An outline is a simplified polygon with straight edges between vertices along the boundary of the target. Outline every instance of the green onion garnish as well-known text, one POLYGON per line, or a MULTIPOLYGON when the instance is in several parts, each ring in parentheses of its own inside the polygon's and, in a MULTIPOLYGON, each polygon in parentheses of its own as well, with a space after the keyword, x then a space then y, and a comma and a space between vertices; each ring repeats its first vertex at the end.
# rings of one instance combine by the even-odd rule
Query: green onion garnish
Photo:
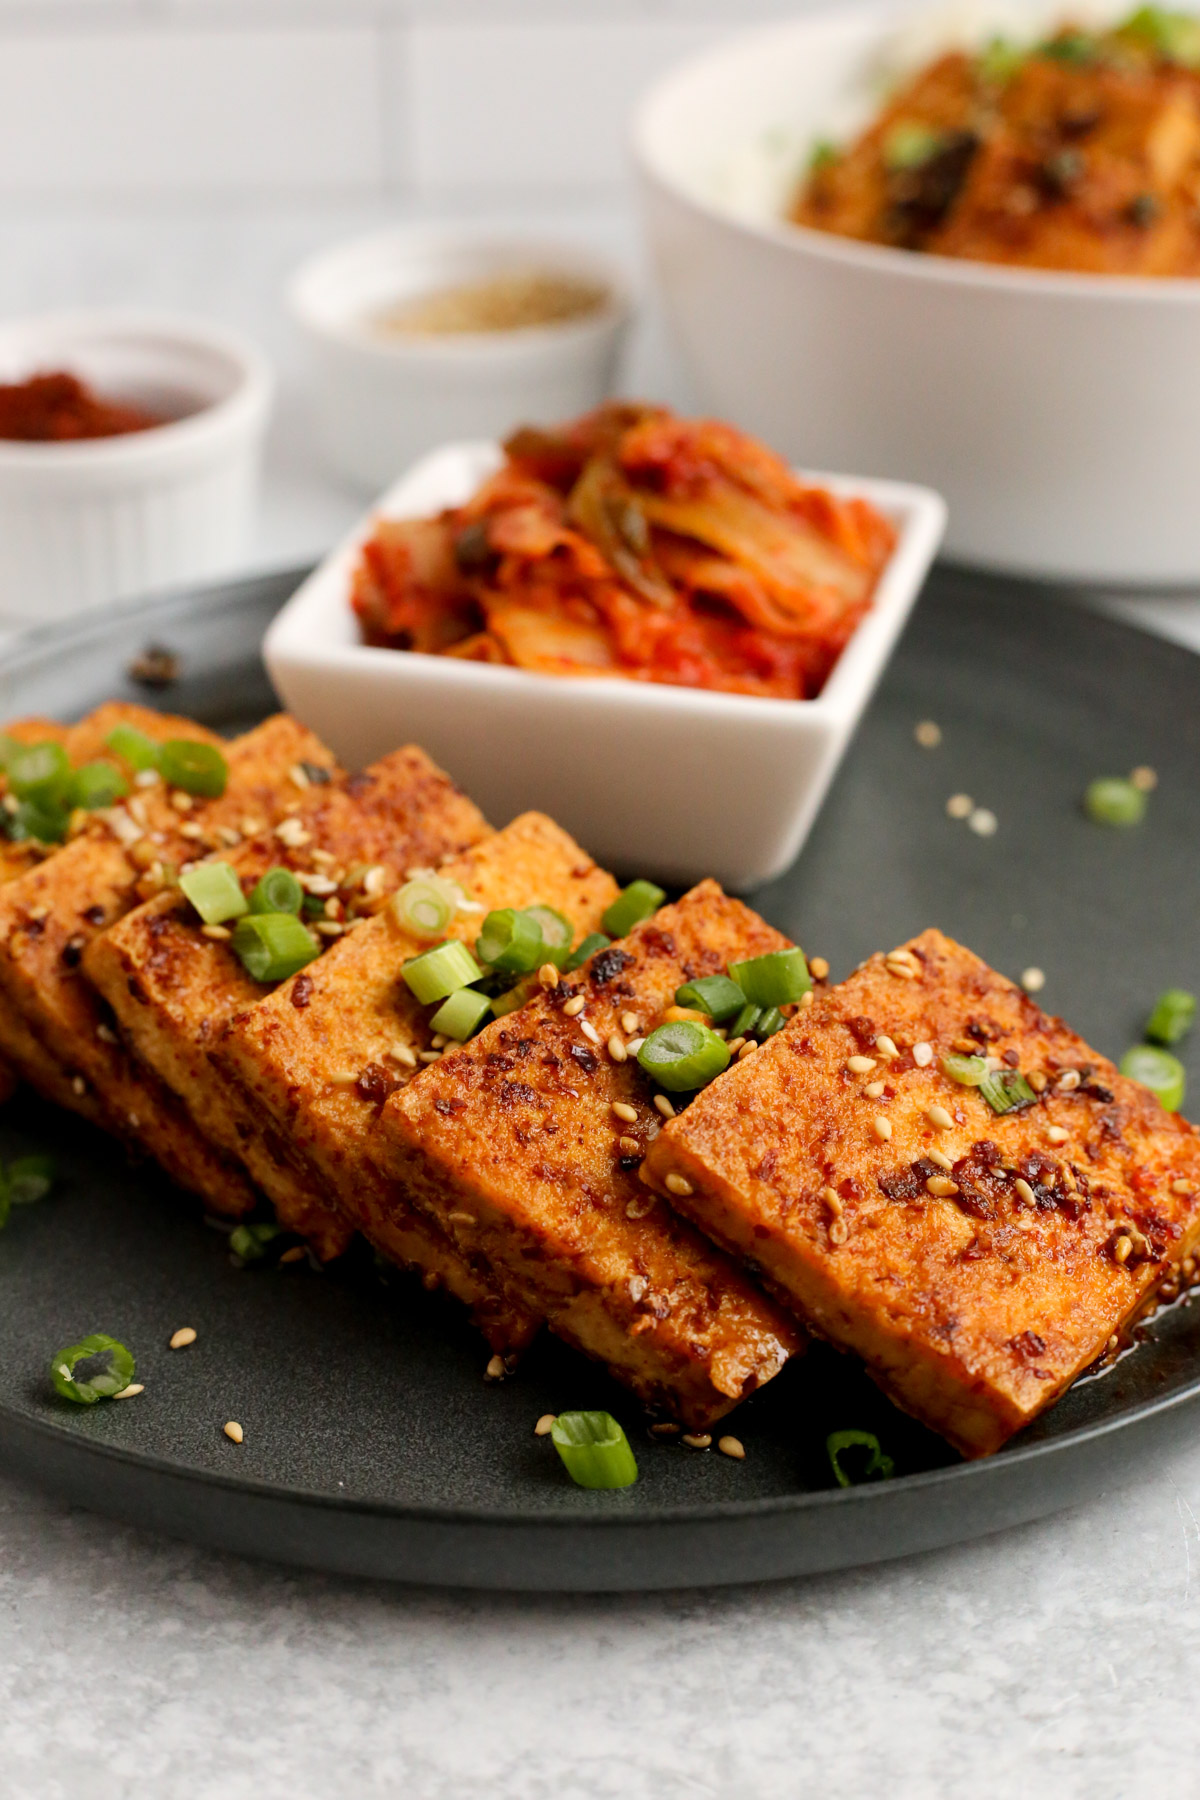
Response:
POLYGON ((754 1034, 763 1041, 772 1036, 784 1027, 786 1022, 779 1008, 771 1008, 764 1011, 754 1027, 754 1034))
POLYGON ((554 1445, 570 1477, 576 1484, 588 1489, 612 1489, 628 1487, 638 1480, 638 1469, 634 1455, 622 1427, 608 1412, 600 1411, 558 1413, 550 1434, 554 1445))
POLYGON ((728 966, 729 976, 742 990, 747 1000, 762 1008, 780 1007, 798 1000, 812 987, 803 952, 798 948, 790 948, 728 966))
POLYGON ((1083 32, 1074 30, 1064 32, 1038 46, 1038 54, 1059 61, 1078 66, 1085 66, 1096 60, 1098 49, 1097 39, 1083 32))
POLYGON ((742 989, 726 975, 716 975, 687 982, 675 991, 675 1004, 705 1012, 718 1024, 723 1023, 736 1015, 746 1003, 746 997, 742 989))
POLYGON ((873 1433, 857 1430, 844 1430, 830 1434, 826 1440, 826 1449, 837 1484, 844 1488, 877 1479, 887 1479, 894 1476, 895 1470, 893 1459, 882 1451, 878 1438, 873 1433), (857 1473, 852 1473, 844 1467, 842 1457, 848 1451, 866 1452, 866 1462, 861 1462, 857 1473))
POLYGON ((1008 1069, 989 1071, 978 1085, 978 1091, 995 1114, 1002 1114, 1021 1110, 1037 1101, 1034 1091, 1020 1071, 1008 1069))
POLYGON ((217 798, 224 794, 228 779, 228 764, 220 750, 206 743, 174 738, 163 744, 159 753, 159 768, 166 784, 198 797, 217 798))
POLYGON ((1129 827, 1138 824, 1144 816, 1146 809, 1146 794, 1125 778, 1103 777, 1092 781, 1085 791, 1083 805, 1087 816, 1095 823, 1112 827, 1129 827))
POLYGON ((988 1075, 988 1065, 985 1057, 957 1054, 950 1054, 943 1057, 940 1062, 941 1072, 949 1079, 960 1085, 972 1087, 979 1087, 988 1075))
POLYGON ((33 1154, 13 1161, 5 1170, 3 1186, 12 1205, 32 1204, 41 1200, 49 1191, 56 1177, 56 1166, 54 1158, 47 1154, 33 1154))
POLYGON ((270 1245, 280 1234, 280 1226, 271 1223, 242 1224, 234 1228, 229 1237, 229 1245, 231 1252, 240 1258, 243 1263, 249 1264, 263 1260, 266 1256, 270 1245))
POLYGON ((320 955, 320 947, 299 918, 294 913, 249 913, 238 921, 231 945, 249 975, 259 983, 276 983, 288 979, 320 955))
POLYGON ((432 1030, 459 1041, 466 1041, 492 1010, 492 1000, 474 988, 462 987, 445 1000, 430 1021, 432 1030))
POLYGON ((59 1351, 52 1360, 50 1372, 54 1387, 61 1396, 78 1404, 90 1405, 119 1393, 132 1382, 136 1371, 135 1359, 125 1347, 107 1334, 95 1332, 76 1344, 59 1351))
POLYGON ((904 172, 923 166, 938 154, 944 141, 943 134, 917 122, 903 121, 894 125, 888 133, 883 146, 883 158, 886 169, 894 173, 904 172))
POLYGON ((305 893, 295 875, 287 868, 276 866, 267 871, 256 884, 249 897, 249 910, 255 914, 278 913, 300 914, 304 903, 305 893))
POLYGON ((248 911, 248 903, 243 893, 239 878, 230 864, 218 861, 202 863, 182 874, 179 879, 180 888, 205 923, 215 925, 239 917, 248 911))
POLYGON ((809 153, 808 168, 810 173, 815 174, 836 164, 840 159, 840 150, 835 143, 827 139, 817 139, 813 144, 809 153))
POLYGON ((612 940, 606 933, 594 932, 587 935, 567 959, 564 966, 567 971, 573 971, 583 966, 593 955, 610 946, 612 940))
POLYGON ((524 909, 525 914, 539 926, 543 941, 543 961, 548 961, 561 968, 566 964, 574 937, 574 925, 560 912, 541 903, 524 909))
POLYGON ((1025 52, 1011 41, 1000 36, 991 39, 980 54, 977 65, 978 71, 983 80, 995 85, 1004 84, 1016 74, 1026 59, 1025 52))
POLYGON ((636 880, 623 889, 605 912, 601 921, 605 931, 613 938, 622 938, 637 924, 653 915, 666 899, 665 891, 646 880, 636 880))
POLYGON ((14 842, 35 841, 48 844, 63 842, 68 828, 69 816, 65 808, 33 800, 19 802, 15 813, 3 812, 3 827, 9 839, 14 842))
POLYGON ((751 1002, 747 1002, 734 1018, 728 1029, 729 1037, 733 1039, 753 1034, 762 1016, 763 1009, 751 1002))
POLYGON ((1167 989, 1159 997, 1145 1027, 1145 1036, 1158 1044, 1171 1045, 1183 1039, 1192 1028, 1196 1012, 1196 997, 1184 990, 1167 989))
POLYGON ((691 1091, 706 1085, 728 1066, 730 1054, 727 1044, 710 1028, 696 1021, 680 1020, 658 1027, 646 1037, 637 1053, 638 1062, 644 1073, 661 1088, 671 1092, 691 1091))
POLYGON ((411 935, 420 939, 433 940, 442 939, 457 909, 456 901, 448 885, 433 878, 417 878, 408 882, 397 891, 391 902, 394 916, 398 924, 411 935))
POLYGON ((91 810, 109 807, 130 793, 130 785, 126 777, 112 763, 98 760, 82 766, 75 771, 70 785, 69 802, 71 806, 91 810))
POLYGON ((63 805, 70 786, 72 770, 65 749, 57 743, 49 741, 19 748, 8 760, 7 773, 9 790, 17 799, 34 801, 46 806, 63 805))
POLYGON ((503 1017, 525 1005, 540 989, 535 976, 531 975, 525 977, 515 985, 494 998, 491 1002, 492 1014, 497 1018, 503 1017))
POLYGON ((136 771, 141 772, 159 768, 161 745, 140 731, 127 725, 119 725, 105 739, 106 746, 112 750, 136 771))
POLYGON ((425 952, 403 964, 401 975, 417 1000, 424 1005, 444 999, 459 989, 474 984, 483 978, 483 972, 466 946, 457 941, 448 941, 425 952))
POLYGON ((1186 1075, 1182 1065, 1178 1059, 1167 1051, 1150 1045, 1138 1045, 1126 1052, 1119 1066, 1123 1075, 1142 1084, 1153 1092, 1164 1109, 1171 1112, 1177 1111, 1182 1104, 1186 1089, 1186 1075))
POLYGON ((507 908, 490 912, 485 918, 475 946, 475 954, 481 962, 502 974, 522 975, 536 969, 546 958, 540 926, 528 913, 507 908))

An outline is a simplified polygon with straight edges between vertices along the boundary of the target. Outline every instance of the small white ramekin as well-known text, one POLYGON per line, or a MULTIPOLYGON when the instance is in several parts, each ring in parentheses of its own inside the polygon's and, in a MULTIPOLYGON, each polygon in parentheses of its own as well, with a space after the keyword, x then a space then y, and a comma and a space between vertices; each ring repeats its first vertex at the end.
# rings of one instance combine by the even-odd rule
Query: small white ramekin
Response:
POLYGON ((630 305, 623 277, 609 262, 574 244, 441 227, 412 226, 388 230, 335 247, 303 264, 287 286, 287 302, 310 347, 319 425, 329 461, 349 481, 375 495, 413 461, 447 439, 498 438, 522 421, 550 423, 588 411, 609 394, 630 305), (537 328, 410 338, 387 335, 371 324, 372 317, 393 303, 433 290, 529 270, 546 270, 596 281, 606 287, 610 299, 600 310, 577 320, 537 328))
POLYGON ((273 377, 259 352, 222 330, 184 318, 123 310, 63 312, 0 323, 0 382, 20 381, 39 371, 67 369, 106 397, 134 403, 165 415, 169 422, 142 432, 78 442, 29 443, 0 440, 0 622, 16 625, 46 622, 105 603, 229 573, 245 554, 253 518, 273 377))

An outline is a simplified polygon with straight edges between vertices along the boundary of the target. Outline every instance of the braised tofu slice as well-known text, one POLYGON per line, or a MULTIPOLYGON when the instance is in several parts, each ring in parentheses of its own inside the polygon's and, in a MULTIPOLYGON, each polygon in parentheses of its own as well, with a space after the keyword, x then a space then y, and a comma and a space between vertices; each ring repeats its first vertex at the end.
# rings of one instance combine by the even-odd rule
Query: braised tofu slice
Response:
POLYGON ((786 940, 712 882, 704 883, 519 1012, 496 1021, 465 1046, 450 1051, 384 1105, 370 1151, 395 1188, 446 1230, 465 1253, 483 1257, 505 1283, 567 1341, 605 1364, 647 1402, 697 1428, 704 1428, 773 1376, 798 1346, 799 1332, 737 1266, 675 1216, 638 1178, 641 1160, 662 1122, 652 1088, 624 1047, 658 1022, 684 980, 725 970, 729 962, 782 948, 786 940))
MULTIPOLYGON (((390 906, 334 942, 325 956, 225 1026, 212 1053, 221 1073, 239 1082, 249 1105, 285 1139, 336 1196, 344 1215, 384 1256, 436 1278, 469 1306, 496 1349, 516 1348, 530 1335, 538 1316, 536 1309, 506 1297, 473 1244, 459 1245, 440 1220, 413 1211, 365 1155, 367 1135, 387 1096, 414 1076, 431 1045, 430 1007, 419 1006, 399 974, 404 962, 429 947, 401 929, 390 906)), ((595 928, 617 892, 615 883, 552 820, 530 813, 442 866, 441 875, 460 884, 474 910, 458 914, 447 934, 473 943, 484 914, 490 909, 545 904, 570 918, 580 939, 595 928)))
MULTIPOLYGON (((297 794, 290 775, 302 760, 316 767, 332 767, 330 753, 305 729, 282 714, 224 747, 229 781, 223 797, 205 802, 147 787, 116 808, 92 817, 78 836, 35 868, 0 888, 0 990, 4 1007, 41 1046, 39 1057, 27 1059, 0 1016, 0 1046, 32 1085, 86 1113, 129 1142, 150 1152, 177 1182, 202 1196, 215 1210, 236 1216, 252 1208, 256 1198, 241 1166, 208 1144, 163 1085, 135 1062, 120 1041, 107 1009, 81 971, 82 956, 92 938, 135 904, 141 872, 189 853, 206 854, 230 834, 238 839, 245 822, 277 819, 297 794), (45 1054, 56 1064, 60 1076, 53 1083, 45 1077, 45 1054)), ((211 737, 193 725, 181 734, 178 721, 168 721, 162 736, 211 737)))
MULTIPOLYGON (((91 940, 83 954, 83 971, 111 1007, 124 1041, 183 1103, 197 1127, 215 1146, 241 1161, 272 1202, 282 1225, 305 1236, 324 1260, 345 1248, 352 1231, 309 1166, 295 1156, 288 1137, 246 1101, 244 1091, 217 1072, 207 1053, 224 1021, 253 1006, 270 992, 247 973, 226 939, 213 937, 180 891, 172 889, 137 907, 91 940)), ((310 782, 298 805, 278 826, 224 853, 247 893, 271 867, 288 867, 326 916, 315 924, 326 946, 356 921, 381 909, 410 869, 435 863, 487 835, 489 828, 476 808, 420 750, 410 745, 346 781, 310 782)))
POLYGON ((979 959, 934 930, 886 957, 876 955, 668 1124, 650 1147, 643 1170, 659 1191, 711 1236, 754 1263, 803 1320, 838 1346, 858 1353, 890 1397, 971 1457, 994 1451, 1052 1402, 1148 1302, 1165 1272, 1193 1249, 1200 1234, 1200 1135, 979 959), (987 1057, 1003 1113, 976 1087, 962 1085, 942 1071, 945 1057, 987 1057))

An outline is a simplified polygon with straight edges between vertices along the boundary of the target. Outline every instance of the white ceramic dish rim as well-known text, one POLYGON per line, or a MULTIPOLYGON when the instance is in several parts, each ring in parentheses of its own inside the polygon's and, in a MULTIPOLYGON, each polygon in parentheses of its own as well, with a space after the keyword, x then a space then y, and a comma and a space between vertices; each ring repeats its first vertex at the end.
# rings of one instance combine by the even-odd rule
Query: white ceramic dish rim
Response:
POLYGON ((476 360, 519 360, 542 355, 552 346, 569 346, 607 335, 629 318, 634 304, 627 279, 614 262, 583 244, 531 235, 464 228, 411 226, 370 233, 338 244, 315 254, 296 269, 285 286, 285 299, 294 318, 315 336, 395 364, 442 362, 455 365, 476 360), (391 247, 414 253, 477 253, 482 263, 489 253, 518 252, 552 266, 556 259, 563 273, 587 272, 606 285, 607 297, 594 311, 576 320, 499 332, 476 332, 393 338, 370 332, 358 318, 335 322, 310 302, 309 289, 332 267, 355 256, 391 247))
POLYGON ((824 27, 878 24, 881 29, 896 22, 895 8, 871 5, 822 10, 782 25, 767 26, 739 34, 680 63, 647 91, 635 110, 630 132, 631 153, 639 171, 697 214, 749 238, 825 260, 911 281, 1061 299, 1115 302, 1147 301, 1162 306, 1196 306, 1200 301, 1200 277, 1157 278, 1013 268, 859 242, 782 220, 774 225, 751 218, 707 198, 665 166, 656 151, 657 114, 679 88, 704 71, 717 70, 730 54, 805 37, 824 27))
POLYGON ((471 457, 486 472, 485 451, 498 463, 499 445, 476 442, 444 445, 413 465, 300 587, 267 630, 263 651, 269 665, 274 656, 341 671, 389 668, 397 679, 436 683, 466 695, 499 692, 560 692, 566 680, 582 700, 602 699, 607 706, 636 713, 648 708, 674 710, 684 717, 707 717, 716 708, 723 719, 804 719, 813 723, 843 721, 863 699, 889 651, 897 612, 907 613, 945 529, 947 505, 935 491, 915 484, 800 470, 801 477, 841 496, 863 498, 883 511, 897 527, 897 544, 878 581, 872 605, 858 625, 817 698, 800 700, 741 695, 609 677, 561 676, 309 636, 308 615, 318 618, 332 586, 339 583, 342 607, 350 618, 350 580, 360 549, 380 519, 415 515, 395 510, 398 497, 442 459, 471 457))
POLYGON ((91 338, 104 333, 125 340, 174 338, 184 348, 195 348, 225 356, 237 372, 236 385, 223 399, 144 430, 113 437, 63 442, 33 442, 0 440, 0 470, 45 471, 102 467, 115 471, 180 452, 186 453, 266 407, 275 381, 267 358, 242 336, 174 313, 118 309, 92 311, 73 309, 0 320, 0 337, 53 330, 65 346, 72 333, 91 338))

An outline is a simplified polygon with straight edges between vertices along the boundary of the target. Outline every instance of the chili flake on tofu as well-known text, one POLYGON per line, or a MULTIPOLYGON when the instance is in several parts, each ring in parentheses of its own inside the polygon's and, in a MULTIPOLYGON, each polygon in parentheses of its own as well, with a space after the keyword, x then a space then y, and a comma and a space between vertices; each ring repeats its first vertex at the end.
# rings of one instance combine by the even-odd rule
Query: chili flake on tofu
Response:
POLYGON ((802 483, 773 451, 724 423, 680 420, 664 408, 614 402, 556 430, 521 429, 505 445, 505 461, 466 504, 429 519, 382 521, 363 549, 351 598, 368 644, 569 675, 604 675, 777 698, 815 697, 863 614, 894 543, 893 526, 871 505, 802 483))

